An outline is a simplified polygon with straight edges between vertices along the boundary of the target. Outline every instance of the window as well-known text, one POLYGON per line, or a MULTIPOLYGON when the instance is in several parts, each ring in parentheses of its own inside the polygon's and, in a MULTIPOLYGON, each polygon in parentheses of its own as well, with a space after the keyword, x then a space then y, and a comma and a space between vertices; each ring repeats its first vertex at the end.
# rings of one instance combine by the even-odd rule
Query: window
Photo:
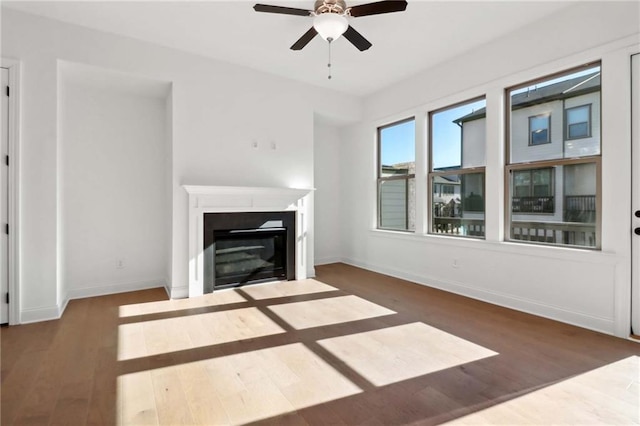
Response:
POLYGON ((599 192, 601 171, 601 148, 599 131, 601 67, 597 64, 518 86, 507 90, 508 114, 507 173, 507 201, 505 234, 509 240, 523 242, 594 248, 600 248, 600 220, 598 212, 601 196, 599 192), (563 119, 564 138, 559 134, 557 138, 551 137, 550 117, 559 122, 563 119), (532 151, 530 145, 547 144, 532 151))
POLYGON ((546 167, 544 168, 536 169, 518 170, 513 172, 513 183, 512 212, 517 214, 528 213, 538 213, 553 214, 555 210, 553 181, 554 169, 546 167))
POLYGON ((586 138, 591 136, 591 105, 584 105, 576 107, 565 109, 566 123, 566 139, 573 139, 586 138))
POLYGON ((412 118, 378 128, 378 228, 405 231, 415 231, 415 120, 412 118))
POLYGON ((550 143, 550 134, 549 130, 550 124, 550 117, 547 113, 547 115, 540 115, 529 117, 529 145, 538 145, 543 144, 550 143))
POLYGON ((485 190, 484 179, 486 124, 486 102, 483 98, 462 103, 430 113, 430 153, 431 163, 429 171, 431 218, 429 229, 430 233, 472 237, 484 237, 484 194, 485 190))
POLYGON ((448 185, 442 185, 442 193, 446 195, 453 195, 455 192, 455 187, 454 185, 450 185, 446 184, 448 185))
POLYGON ((514 172, 514 181, 515 195, 520 197, 529 196, 550 196, 553 192, 552 180, 553 170, 552 168, 544 168, 540 169, 519 171, 514 172))

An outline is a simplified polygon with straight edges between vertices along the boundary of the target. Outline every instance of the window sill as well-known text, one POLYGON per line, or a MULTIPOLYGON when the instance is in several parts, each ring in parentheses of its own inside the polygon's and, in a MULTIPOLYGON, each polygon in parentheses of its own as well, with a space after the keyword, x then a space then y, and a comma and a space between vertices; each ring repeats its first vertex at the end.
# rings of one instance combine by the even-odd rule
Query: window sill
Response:
POLYGON ((582 248, 524 243, 509 241, 490 241, 483 238, 471 237, 461 237, 450 235, 426 234, 375 229, 370 229, 370 235, 376 238, 401 240, 413 243, 433 244, 464 249, 488 251, 504 254, 510 254, 543 258, 582 262, 591 262, 601 264, 614 265, 622 261, 623 257, 614 253, 592 248, 582 248))

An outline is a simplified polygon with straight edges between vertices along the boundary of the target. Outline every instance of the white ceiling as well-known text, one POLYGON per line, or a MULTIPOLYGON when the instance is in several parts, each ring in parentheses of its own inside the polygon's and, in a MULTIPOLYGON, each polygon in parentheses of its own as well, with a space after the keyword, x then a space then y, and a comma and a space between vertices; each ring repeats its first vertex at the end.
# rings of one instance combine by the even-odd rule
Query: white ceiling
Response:
MULTIPOLYGON (((255 2, 308 9, 312 9, 314 1, 261 0, 257 1, 236 0, 232 1, 48 1, 2 2, 2 6, 108 32, 122 35, 245 66, 308 83, 356 95, 366 95, 479 46, 542 18, 570 5, 568 1, 442 1, 410 0, 406 12, 355 18, 350 18, 350 24, 374 44, 368 51, 360 52, 342 37, 332 44, 333 79, 327 80, 328 45, 318 36, 301 51, 295 52, 288 49, 312 24, 312 18, 256 12, 251 8, 255 2)), ((369 1, 346 2, 351 6, 369 1)))

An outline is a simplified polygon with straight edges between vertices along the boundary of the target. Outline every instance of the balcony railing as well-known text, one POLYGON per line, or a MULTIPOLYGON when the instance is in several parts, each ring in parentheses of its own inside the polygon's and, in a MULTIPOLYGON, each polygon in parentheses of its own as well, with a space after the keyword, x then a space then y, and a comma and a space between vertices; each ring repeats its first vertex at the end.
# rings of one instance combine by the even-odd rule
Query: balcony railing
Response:
POLYGON ((596 195, 578 195, 576 196, 566 196, 564 202, 564 222, 577 222, 584 223, 595 222, 596 208, 596 195))
POLYGON ((484 227, 484 219, 467 219, 456 217, 434 217, 433 227, 432 231, 436 233, 454 235, 477 236, 483 237, 485 230, 484 227))
POLYGON ((596 247, 596 228, 595 224, 568 222, 554 222, 556 223, 512 221, 511 226, 511 238, 514 240, 531 241, 551 244, 570 245, 592 247, 596 247))
POLYGON ((528 196, 524 197, 512 197, 512 213, 548 213, 553 214, 555 210, 555 200, 553 196, 528 196))
MULTIPOLYGON (((511 239, 515 240, 539 242, 550 244, 596 247, 596 228, 595 224, 564 222, 535 222, 513 221, 511 225, 511 239)), ((456 217, 434 217, 432 232, 441 234, 475 236, 481 237, 485 235, 485 225, 483 219, 468 219, 456 217)))

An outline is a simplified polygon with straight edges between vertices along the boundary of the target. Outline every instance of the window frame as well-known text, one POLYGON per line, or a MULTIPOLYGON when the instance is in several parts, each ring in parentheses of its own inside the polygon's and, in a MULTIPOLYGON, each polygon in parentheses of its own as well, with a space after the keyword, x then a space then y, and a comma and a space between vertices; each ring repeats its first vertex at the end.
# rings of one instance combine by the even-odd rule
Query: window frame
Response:
POLYGON ((538 114, 528 117, 529 141, 529 146, 537 146, 551 143, 551 113, 541 113, 543 114, 538 114), (547 124, 546 128, 547 132, 547 137, 544 142, 540 142, 534 143, 533 141, 533 137, 532 124, 531 126, 532 119, 540 118, 543 117, 547 119, 547 124))
MULTIPOLYGON (((486 95, 482 95, 468 99, 439 108, 432 110, 427 113, 428 127, 429 131, 427 141, 428 158, 427 171, 427 210, 424 215, 427 219, 427 234, 453 238, 466 238, 480 240, 486 240, 486 164, 483 166, 477 166, 464 168, 462 164, 463 147, 464 141, 460 140, 461 148, 460 168, 443 170, 434 169, 433 158, 433 116, 438 113, 483 100, 485 101, 485 121, 486 119, 486 95), (483 175, 482 184, 483 189, 484 217, 484 231, 482 236, 439 233, 434 231, 433 192, 434 178, 438 176, 462 175, 467 174, 481 174, 483 175)), ((486 139, 485 141, 485 150, 486 148, 486 139)))
MULTIPOLYGON (((592 137, 592 104, 590 103, 588 104, 579 105, 572 107, 564 108, 564 141, 583 139, 592 137), (568 115, 570 110, 581 109, 587 107, 587 135, 583 136, 571 137, 569 135, 569 126, 568 115)), ((572 124, 580 124, 585 122, 578 122, 572 124)))
MULTIPOLYGON (((504 178, 504 202, 503 206, 504 218, 504 224, 503 233, 505 242, 546 246, 593 251, 600 251, 602 247, 602 139, 599 140, 599 154, 575 158, 563 158, 547 160, 541 160, 513 163, 511 156, 511 117, 512 113, 511 92, 523 88, 557 78, 577 73, 586 69, 598 67, 602 73, 602 62, 594 61, 580 66, 568 69, 511 86, 504 89, 504 142, 505 155, 504 178), (596 209, 595 234, 595 246, 561 244, 514 239, 511 234, 512 222, 512 213, 511 209, 513 190, 511 183, 511 173, 516 170, 561 166, 588 163, 594 163, 596 167, 595 185, 596 209)), ((568 109, 589 105, 589 137, 592 137, 591 129, 592 125, 591 104, 583 104, 568 109)), ((566 108, 563 108, 563 114, 565 134, 567 129, 566 118, 566 108)), ((600 88, 600 103, 602 103, 602 86, 600 88)))
MULTIPOLYGON (((399 120, 386 124, 377 127, 376 132, 376 150, 377 148, 376 159, 377 163, 376 166, 376 229, 381 230, 408 233, 415 233, 415 230, 409 229, 409 181, 415 178, 415 173, 408 173, 405 175, 398 175, 382 177, 382 131, 387 128, 403 124, 412 121, 416 122, 416 117, 412 116, 407 118, 399 120), (382 208, 381 189, 383 182, 396 180, 405 180, 405 197, 406 201, 405 218, 405 229, 382 227, 381 206, 382 208)), ((414 162, 416 161, 415 156, 415 133, 414 136, 414 162)))

